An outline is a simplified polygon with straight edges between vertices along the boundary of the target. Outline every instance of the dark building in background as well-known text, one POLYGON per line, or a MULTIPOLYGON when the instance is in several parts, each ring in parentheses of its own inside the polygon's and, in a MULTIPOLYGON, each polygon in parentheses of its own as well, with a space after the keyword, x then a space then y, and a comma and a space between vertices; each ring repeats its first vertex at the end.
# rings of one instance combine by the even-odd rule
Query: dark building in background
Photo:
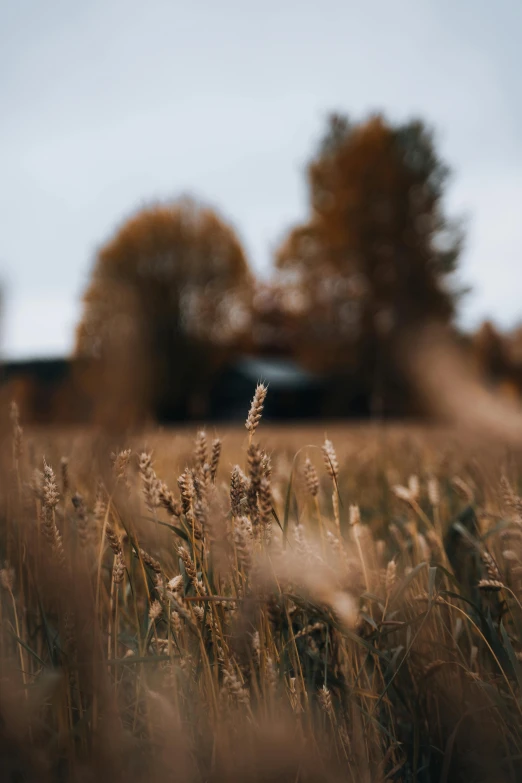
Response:
POLYGON ((80 382, 83 361, 65 358, 40 359, 0 361, 0 400, 4 403, 13 399, 18 402, 24 422, 34 424, 64 423, 83 423, 89 421, 90 407, 86 396, 80 382))
POLYGON ((256 385, 259 381, 265 383, 269 389, 264 408, 264 419, 268 421, 273 420, 311 419, 320 417, 326 385, 325 379, 307 371, 294 362, 277 357, 273 358, 243 357, 227 366, 216 379, 211 396, 210 415, 212 419, 227 421, 240 421, 244 419, 256 385))
POLYGON ((49 359, 15 360, 0 364, 0 386, 5 392, 4 396, 15 398, 21 408, 23 414, 35 423, 46 423, 55 419, 56 412, 55 408, 58 396, 71 376, 71 361, 63 358, 49 359))
MULTIPOLYGON (((327 379, 307 371, 293 361, 280 358, 243 356, 229 363, 215 377, 209 387, 205 405, 198 404, 190 388, 182 405, 177 404, 152 413, 159 423, 167 425, 200 418, 207 421, 242 422, 246 416, 256 384, 261 381, 269 386, 269 392, 265 405, 264 418, 268 421, 315 419, 322 417, 328 392, 327 379)), ((0 385, 3 401, 16 397, 26 422, 39 424, 58 423, 88 423, 91 419, 92 405, 87 402, 81 384, 81 364, 78 360, 64 359, 36 359, 24 361, 9 361, 0 365, 0 385)))
MULTIPOLYGON (((244 422, 257 383, 264 382, 269 388, 263 415, 265 421, 315 420, 340 418, 365 419, 376 416, 388 418, 398 416, 419 415, 412 406, 399 410, 380 410, 373 404, 371 396, 356 376, 345 373, 326 375, 309 371, 291 359, 270 355, 261 356, 241 355, 230 361, 213 376, 204 394, 189 387, 181 394, 177 393, 169 404, 167 395, 160 408, 151 411, 141 422, 152 421, 168 426, 191 421, 244 422)), ((11 361, 0 364, 0 402, 5 406, 14 398, 18 403, 25 424, 79 424, 100 423, 95 411, 99 401, 99 390, 88 383, 89 373, 84 372, 87 366, 83 360, 58 358, 11 361)), ((406 394, 397 394, 397 398, 406 399, 406 394)))

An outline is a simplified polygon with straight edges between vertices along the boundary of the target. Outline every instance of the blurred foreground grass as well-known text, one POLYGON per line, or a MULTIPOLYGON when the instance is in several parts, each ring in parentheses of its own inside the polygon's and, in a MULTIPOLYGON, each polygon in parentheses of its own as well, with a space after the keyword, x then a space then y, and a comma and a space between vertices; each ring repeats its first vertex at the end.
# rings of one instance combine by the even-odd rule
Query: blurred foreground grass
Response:
POLYGON ((517 495, 521 461, 519 452, 450 430, 400 425, 266 427, 250 414, 250 432, 242 428, 148 431, 121 443, 95 431, 22 430, 15 408, 2 442, 0 656, 0 772, 5 780, 356 781, 517 781, 522 777, 522 502, 517 495))

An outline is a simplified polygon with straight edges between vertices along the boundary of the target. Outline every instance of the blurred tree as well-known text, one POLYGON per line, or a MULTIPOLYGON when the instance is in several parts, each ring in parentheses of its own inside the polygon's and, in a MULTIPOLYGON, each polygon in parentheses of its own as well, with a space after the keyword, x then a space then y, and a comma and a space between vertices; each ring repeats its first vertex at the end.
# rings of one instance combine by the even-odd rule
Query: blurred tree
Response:
POLYGON ((503 333, 498 330, 491 321, 485 321, 470 339, 472 354, 476 367, 485 380, 497 390, 515 400, 520 400, 522 393, 522 331, 520 327, 516 328, 508 333, 503 333))
POLYGON ((360 124, 351 124, 344 116, 331 116, 327 132, 308 170, 311 215, 307 223, 292 230, 277 254, 276 264, 295 313, 301 314, 300 338, 295 351, 310 366, 347 376, 346 384, 338 383, 341 396, 357 382, 360 394, 368 396, 373 412, 397 408, 397 399, 403 392, 395 351, 405 334, 420 322, 431 319, 449 322, 455 311, 458 294, 447 286, 446 279, 455 270, 462 239, 460 225, 445 218, 441 203, 449 172, 436 153, 432 134, 420 120, 393 127, 379 114, 360 124))
POLYGON ((497 330, 491 321, 485 321, 477 331, 473 337, 472 344, 473 352, 475 361, 481 374, 487 377, 490 381, 497 382, 508 374, 510 362, 508 356, 506 340, 497 330))
POLYGON ((138 421, 147 415, 166 417, 187 414, 187 406, 192 406, 190 413, 205 416, 205 394, 209 379, 225 359, 239 344, 249 325, 251 277, 241 245, 233 230, 211 210, 186 199, 170 205, 154 206, 143 210, 124 224, 109 243, 100 250, 84 300, 83 314, 77 330, 76 355, 90 358, 91 371, 83 377, 97 403, 97 415, 106 423, 125 424, 138 421))

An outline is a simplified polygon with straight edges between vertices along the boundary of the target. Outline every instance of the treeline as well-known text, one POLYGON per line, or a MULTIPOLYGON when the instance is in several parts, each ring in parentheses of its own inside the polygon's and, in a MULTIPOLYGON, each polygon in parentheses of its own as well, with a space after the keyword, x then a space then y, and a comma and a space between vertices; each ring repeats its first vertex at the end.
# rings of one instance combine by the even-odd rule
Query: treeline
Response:
MULTIPOLYGON (((163 417, 171 410, 204 418, 215 377, 240 354, 286 357, 329 380, 325 414, 341 416, 356 412, 400 416, 420 412, 420 403, 404 375, 399 353, 407 349, 407 335, 429 321, 452 326, 461 293, 453 282, 463 238, 460 222, 445 215, 443 202, 449 171, 436 150, 433 134, 421 120, 395 125, 379 114, 357 124, 338 114, 330 117, 324 135, 307 168, 309 215, 286 234, 276 251, 270 282, 256 280, 235 229, 215 211, 190 198, 151 206, 127 219, 97 254, 76 335, 74 371, 57 406, 76 418, 88 417, 106 425, 125 426, 163 417)), ((489 374, 506 373, 511 361, 506 340, 490 329, 496 339, 480 334, 472 341, 480 364, 489 374)))
POLYGON ((470 339, 472 354, 478 371, 495 390, 507 398, 517 401, 522 397, 522 327, 517 327, 511 331, 502 333, 491 321, 485 321, 470 339))

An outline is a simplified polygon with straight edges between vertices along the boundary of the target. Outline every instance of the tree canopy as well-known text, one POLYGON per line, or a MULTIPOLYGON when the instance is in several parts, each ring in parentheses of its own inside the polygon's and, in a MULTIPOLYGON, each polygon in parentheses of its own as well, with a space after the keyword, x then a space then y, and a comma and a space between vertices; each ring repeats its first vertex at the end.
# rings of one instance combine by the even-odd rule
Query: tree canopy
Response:
POLYGON ((240 348, 298 358, 305 366, 338 380, 331 385, 339 397, 330 409, 337 414, 353 409, 354 398, 366 401, 353 412, 410 412, 412 404, 398 356, 405 337, 426 321, 452 322, 459 294, 451 284, 462 243, 461 224, 446 217, 443 201, 450 171, 439 156, 431 130, 419 119, 395 125, 379 114, 355 124, 342 115, 333 115, 307 170, 309 216, 291 230, 275 254, 275 277, 270 284, 254 282, 237 234, 214 211, 189 199, 145 208, 125 222, 97 255, 77 334, 76 355, 89 358, 92 395, 101 402, 105 422, 117 414, 124 421, 133 421, 149 413, 167 420, 174 409, 180 415, 189 395, 196 406, 225 360, 240 348))
POLYGON ((204 394, 205 381, 238 341, 249 325, 249 296, 251 277, 242 247, 234 231, 211 209, 186 199, 170 204, 162 204, 143 209, 125 223, 98 253, 89 286, 84 297, 83 315, 77 330, 76 354, 92 360, 92 383, 98 399, 105 395, 108 417, 117 412, 124 421, 132 421, 148 412, 164 415, 183 399, 187 386, 196 394, 204 394))
POLYGON ((364 385, 376 391, 386 375, 387 356, 395 339, 420 322, 432 319, 448 322, 454 316, 457 293, 450 288, 447 280, 456 267, 462 239, 459 223, 446 219, 442 204, 449 171, 437 154, 432 133, 421 121, 416 120, 400 125, 391 125, 381 114, 355 125, 344 117, 335 115, 330 118, 327 131, 308 169, 310 215, 308 220, 291 231, 278 251, 276 262, 279 276, 300 304, 302 316, 301 338, 297 349, 304 361, 323 370, 350 366, 364 385))

